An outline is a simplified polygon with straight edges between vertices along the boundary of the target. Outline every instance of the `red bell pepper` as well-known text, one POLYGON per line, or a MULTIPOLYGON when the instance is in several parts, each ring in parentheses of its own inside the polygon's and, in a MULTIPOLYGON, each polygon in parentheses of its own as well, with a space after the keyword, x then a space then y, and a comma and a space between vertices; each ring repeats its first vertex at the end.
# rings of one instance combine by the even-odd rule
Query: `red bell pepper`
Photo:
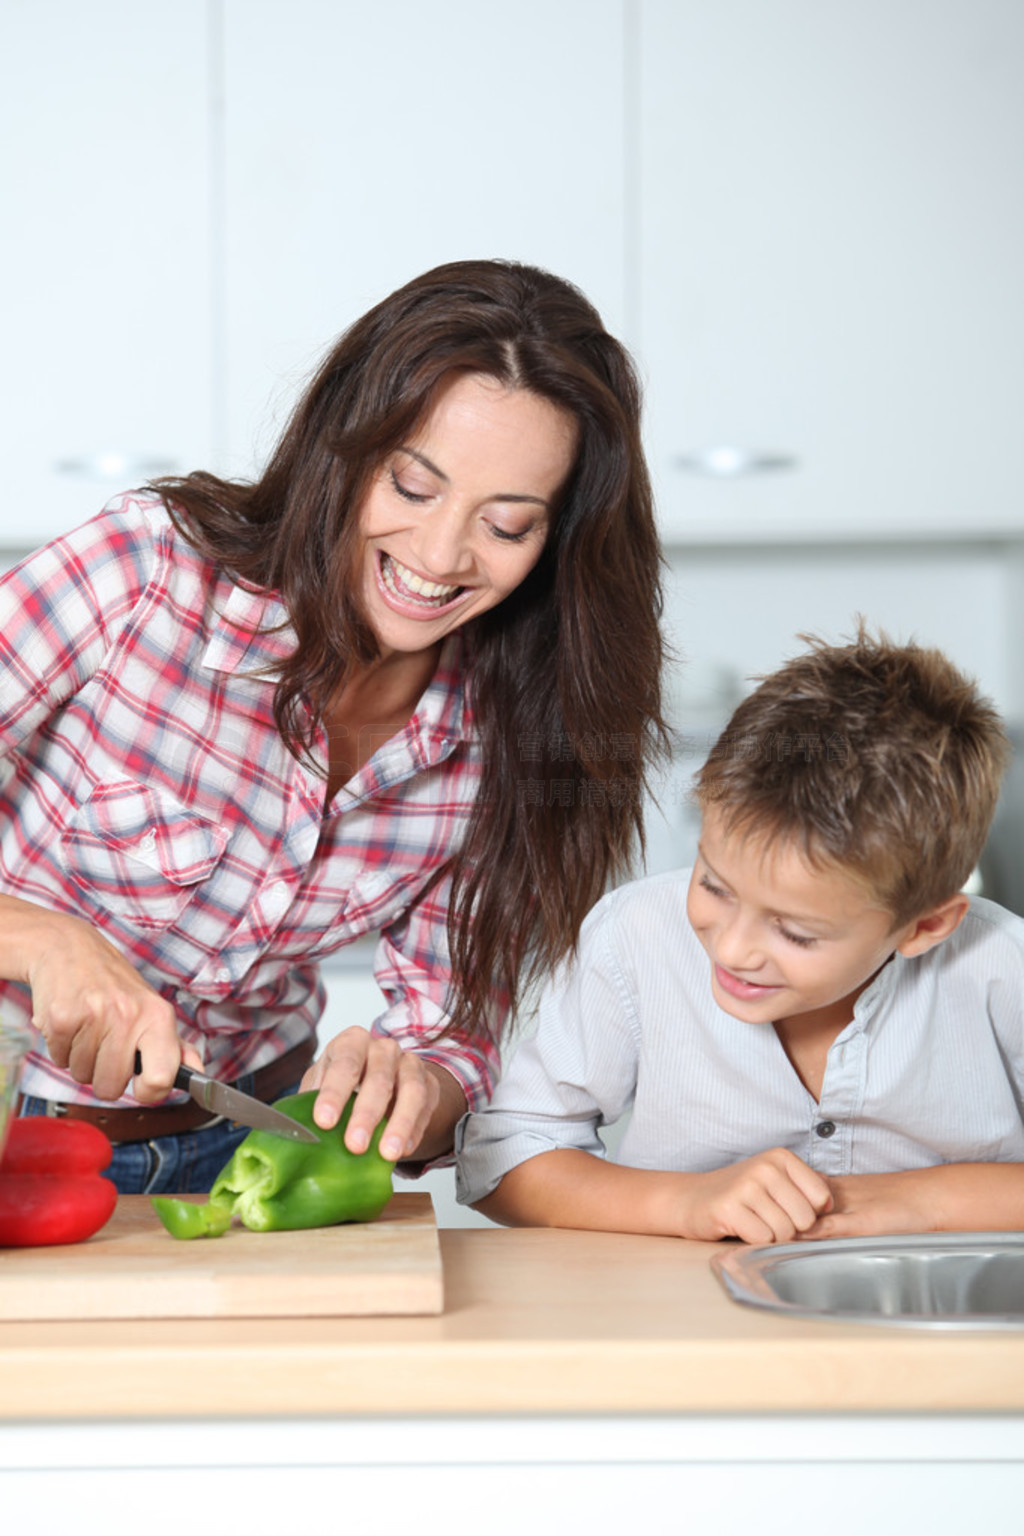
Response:
POLYGON ((6 1146, 0 1164, 0 1247, 43 1246, 81 1242, 101 1229, 112 1216, 117 1200, 116 1186, 101 1173, 110 1163, 112 1152, 110 1141, 98 1127, 82 1122, 24 1115, 9 1123, 6 1146))
POLYGON ((48 1116, 25 1116, 16 1117, 9 1123, 7 1140, 0 1163, 0 1172, 7 1172, 66 1175, 99 1173, 111 1163, 112 1149, 109 1139, 99 1127, 82 1121, 54 1119, 48 1116))

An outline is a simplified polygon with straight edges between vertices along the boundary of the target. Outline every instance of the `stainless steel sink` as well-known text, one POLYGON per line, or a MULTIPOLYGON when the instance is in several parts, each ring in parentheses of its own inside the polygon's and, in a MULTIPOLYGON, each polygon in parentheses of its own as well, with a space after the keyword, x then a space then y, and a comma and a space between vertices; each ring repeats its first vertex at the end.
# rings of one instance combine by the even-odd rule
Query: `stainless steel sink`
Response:
POLYGON ((1024 1328, 1024 1233, 963 1233, 838 1240, 755 1247, 733 1247, 716 1254, 711 1262, 714 1271, 732 1300, 782 1315, 933 1328, 1024 1328))

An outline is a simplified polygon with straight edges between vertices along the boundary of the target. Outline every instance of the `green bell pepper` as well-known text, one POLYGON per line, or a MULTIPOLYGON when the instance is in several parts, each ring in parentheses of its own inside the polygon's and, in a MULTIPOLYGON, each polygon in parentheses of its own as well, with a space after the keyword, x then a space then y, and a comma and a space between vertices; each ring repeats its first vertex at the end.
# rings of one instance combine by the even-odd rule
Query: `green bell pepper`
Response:
POLYGON ((205 1204, 161 1195, 151 1200, 165 1228, 178 1239, 222 1235, 236 1216, 249 1230, 261 1232, 319 1227, 352 1221, 369 1221, 378 1216, 391 1198, 394 1165, 378 1152, 384 1121, 377 1128, 365 1153, 353 1154, 344 1145, 344 1131, 351 1114, 353 1099, 348 1102, 336 1127, 325 1131, 314 1123, 312 1113, 317 1091, 308 1091, 279 1100, 275 1107, 316 1132, 320 1145, 297 1142, 264 1130, 252 1130, 218 1175, 205 1204))
POLYGON ((230 1205, 208 1201, 201 1202, 170 1196, 152 1196, 151 1202, 165 1228, 176 1238, 183 1239, 222 1235, 231 1225, 233 1212, 230 1205))

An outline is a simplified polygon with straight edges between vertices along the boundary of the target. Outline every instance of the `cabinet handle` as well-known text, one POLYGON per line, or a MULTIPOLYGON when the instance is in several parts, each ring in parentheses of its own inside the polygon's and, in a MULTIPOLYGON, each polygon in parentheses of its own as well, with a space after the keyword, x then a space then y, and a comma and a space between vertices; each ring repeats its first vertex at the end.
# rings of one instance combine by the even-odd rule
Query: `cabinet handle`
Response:
POLYGON ((54 467, 59 474, 82 478, 118 481, 136 481, 177 472, 179 468, 177 461, 169 456, 138 454, 133 455, 114 451, 107 451, 59 460, 54 467))
POLYGON ((787 452, 754 450, 724 444, 676 456, 674 466, 690 473, 716 478, 737 478, 778 471, 795 471, 800 463, 795 455, 787 452))

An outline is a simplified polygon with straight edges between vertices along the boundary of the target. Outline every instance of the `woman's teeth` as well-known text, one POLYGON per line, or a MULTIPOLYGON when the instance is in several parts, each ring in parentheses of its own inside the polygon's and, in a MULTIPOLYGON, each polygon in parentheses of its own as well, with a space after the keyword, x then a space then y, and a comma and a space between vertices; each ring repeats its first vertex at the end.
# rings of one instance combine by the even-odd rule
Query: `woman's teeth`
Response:
POLYGON ((442 607, 461 591, 461 587, 432 582, 422 578, 387 555, 381 554, 380 567, 383 581, 388 590, 399 599, 405 601, 415 601, 429 607, 442 607))

